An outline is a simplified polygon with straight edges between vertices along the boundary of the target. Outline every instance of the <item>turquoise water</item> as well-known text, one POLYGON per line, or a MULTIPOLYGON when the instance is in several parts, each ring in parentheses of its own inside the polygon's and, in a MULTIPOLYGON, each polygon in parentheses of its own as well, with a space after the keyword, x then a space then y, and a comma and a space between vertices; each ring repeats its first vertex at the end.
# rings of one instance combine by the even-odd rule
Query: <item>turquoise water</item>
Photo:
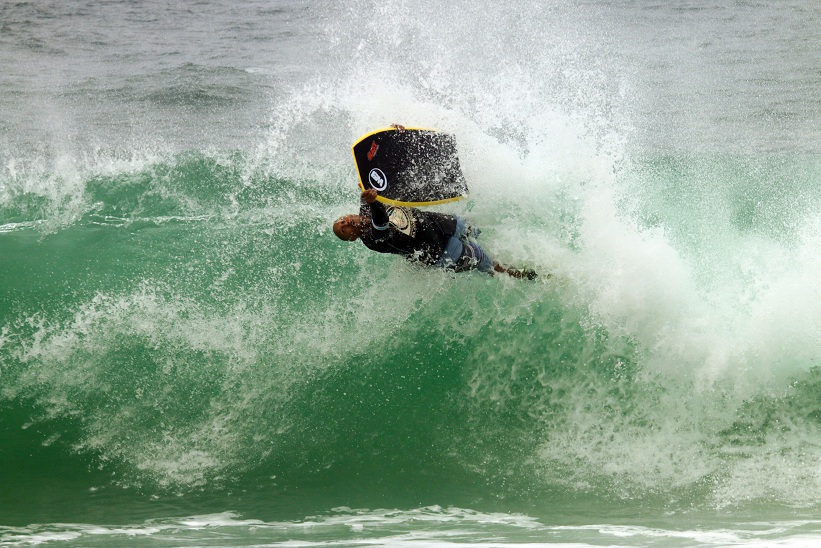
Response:
POLYGON ((601 546, 808 545, 821 539, 821 341, 817 283, 821 237, 818 138, 817 6, 800 0, 768 7, 750 3, 692 2, 675 7, 641 2, 470 3, 444 6, 431 2, 271 2, 180 4, 81 1, 3 4, 0 91, 0 545, 139 546, 518 546, 538 544, 601 546), (482 228, 482 245, 499 261, 533 268, 542 274, 537 282, 426 270, 334 238, 331 220, 359 206, 350 146, 360 134, 394 122, 439 128, 454 133, 472 197, 438 209, 460 212, 482 228))

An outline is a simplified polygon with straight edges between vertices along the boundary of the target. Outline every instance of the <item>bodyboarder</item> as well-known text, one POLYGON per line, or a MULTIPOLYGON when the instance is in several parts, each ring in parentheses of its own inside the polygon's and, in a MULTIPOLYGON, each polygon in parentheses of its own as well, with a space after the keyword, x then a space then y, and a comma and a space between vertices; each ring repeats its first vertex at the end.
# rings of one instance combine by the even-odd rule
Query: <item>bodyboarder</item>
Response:
POLYGON ((374 251, 401 255, 411 261, 428 266, 437 267, 457 272, 476 270, 492 275, 496 272, 505 273, 513 277, 533 280, 537 278, 536 272, 530 269, 510 268, 492 260, 475 240, 480 232, 458 216, 420 210, 412 207, 396 206, 387 208, 376 199, 379 193, 372 188, 362 192, 362 202, 359 214, 345 215, 336 220, 333 225, 333 232, 343 241, 353 241, 360 239, 365 246, 374 251))

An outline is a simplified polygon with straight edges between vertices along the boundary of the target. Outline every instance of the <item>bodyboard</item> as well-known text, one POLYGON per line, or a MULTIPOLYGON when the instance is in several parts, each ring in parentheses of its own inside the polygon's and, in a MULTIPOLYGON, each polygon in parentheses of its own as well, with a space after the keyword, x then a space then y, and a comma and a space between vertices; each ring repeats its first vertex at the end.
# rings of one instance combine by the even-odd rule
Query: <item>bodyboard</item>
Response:
POLYGON ((468 193, 467 184, 460 167, 454 136, 429 129, 407 128, 403 130, 387 128, 364 135, 351 147, 360 180, 359 186, 363 191, 372 188, 377 189, 379 201, 392 205, 421 206, 450 202, 466 197, 468 193))

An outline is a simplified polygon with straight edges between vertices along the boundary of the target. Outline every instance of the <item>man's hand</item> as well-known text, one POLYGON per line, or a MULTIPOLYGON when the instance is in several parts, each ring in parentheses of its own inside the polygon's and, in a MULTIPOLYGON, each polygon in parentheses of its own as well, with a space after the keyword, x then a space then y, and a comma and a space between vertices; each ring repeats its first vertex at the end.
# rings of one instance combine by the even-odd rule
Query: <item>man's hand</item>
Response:
POLYGON ((378 194, 376 189, 371 188, 362 192, 362 199, 367 203, 372 203, 376 201, 378 194))
POLYGON ((391 128, 396 129, 399 133, 403 133, 406 129, 403 125, 397 124, 395 123, 390 126, 391 128))

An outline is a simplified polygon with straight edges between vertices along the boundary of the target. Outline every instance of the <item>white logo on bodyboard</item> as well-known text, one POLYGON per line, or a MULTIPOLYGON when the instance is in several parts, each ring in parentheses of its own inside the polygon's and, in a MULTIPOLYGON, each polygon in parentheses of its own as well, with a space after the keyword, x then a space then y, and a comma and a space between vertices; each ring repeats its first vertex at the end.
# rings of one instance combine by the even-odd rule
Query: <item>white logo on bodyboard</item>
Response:
POLYGON ((378 168, 372 168, 369 173, 369 180, 372 187, 378 191, 383 191, 387 186, 387 178, 382 170, 378 168))

